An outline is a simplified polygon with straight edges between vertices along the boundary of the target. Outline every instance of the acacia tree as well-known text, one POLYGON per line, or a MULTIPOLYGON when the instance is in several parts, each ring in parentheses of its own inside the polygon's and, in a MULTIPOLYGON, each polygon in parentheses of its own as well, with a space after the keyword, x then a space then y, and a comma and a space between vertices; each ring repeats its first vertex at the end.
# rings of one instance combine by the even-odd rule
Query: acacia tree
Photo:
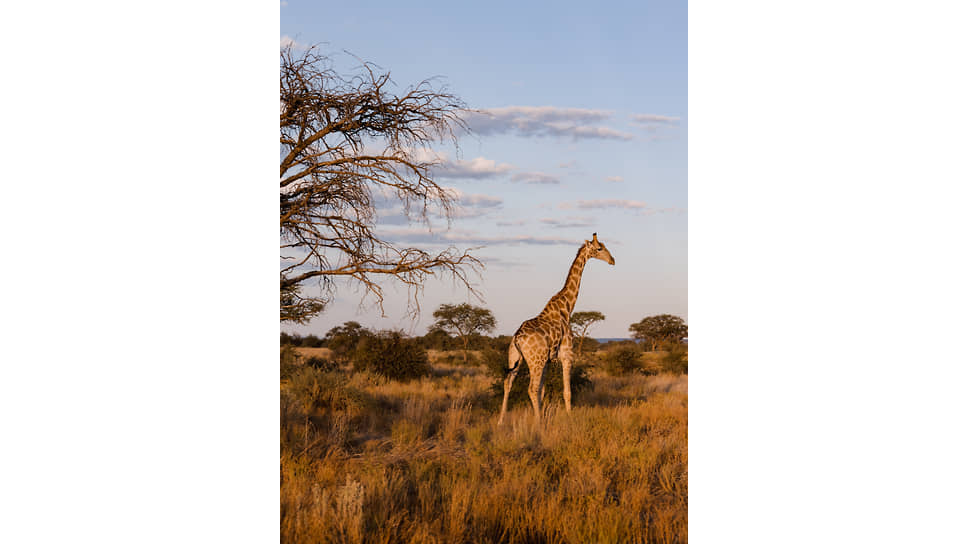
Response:
POLYGON ((679 343, 688 336, 688 327, 682 318, 669 314, 663 314, 644 318, 638 323, 630 325, 629 330, 635 338, 649 342, 652 350, 654 352, 661 342, 670 342, 679 343))
POLYGON ((570 321, 570 325, 574 336, 579 337, 578 348, 578 356, 582 357, 582 345, 587 333, 588 328, 596 322, 605 320, 605 316, 601 312, 595 311, 584 311, 580 312, 574 312, 571 316, 570 321))
POLYGON ((322 311, 333 298, 336 281, 342 278, 363 288, 362 299, 372 296, 383 313, 382 279, 391 279, 407 286, 409 312, 415 317, 419 312, 419 297, 425 279, 443 273, 475 294, 467 273, 481 271, 482 263, 467 252, 450 247, 439 253, 399 246, 376 232, 376 198, 396 199, 409 219, 431 226, 427 213, 439 214, 450 221, 456 196, 433 180, 431 168, 439 162, 429 148, 433 143, 450 141, 457 147, 456 131, 468 129, 461 116, 467 110, 459 98, 425 80, 394 95, 389 73, 378 72, 372 64, 364 63, 354 75, 342 75, 333 68, 332 59, 312 48, 300 53, 288 46, 280 51, 280 320, 303 322, 322 311), (310 295, 303 287, 314 280, 320 288, 310 295))
POLYGON ((496 326, 496 321, 490 310, 464 303, 458 305, 442 304, 433 314, 437 321, 432 325, 432 329, 439 329, 457 334, 463 342, 463 362, 467 364, 467 352, 470 335, 476 332, 491 332, 496 326))

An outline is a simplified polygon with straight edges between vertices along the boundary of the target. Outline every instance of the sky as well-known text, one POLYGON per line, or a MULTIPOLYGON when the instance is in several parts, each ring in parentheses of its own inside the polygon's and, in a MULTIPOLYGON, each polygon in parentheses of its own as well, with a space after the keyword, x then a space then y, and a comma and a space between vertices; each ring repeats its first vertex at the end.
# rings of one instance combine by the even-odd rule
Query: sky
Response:
POLYGON ((422 335, 433 322, 432 313, 440 304, 468 302, 491 309, 499 324, 493 334, 511 334, 525 320, 537 315, 562 285, 579 245, 595 232, 615 258, 615 266, 592 260, 585 269, 575 311, 598 310, 607 317, 588 331, 592 337, 629 337, 628 326, 647 316, 668 313, 687 318, 687 13, 685 1, 631 2, 591 11, 588 4, 549 7, 517 3, 476 4, 443 2, 326 4, 289 0, 280 4, 280 44, 318 45, 347 73, 363 59, 389 72, 399 91, 430 77, 464 100, 470 108, 487 112, 467 119, 474 134, 460 137, 459 151, 452 146, 438 149, 442 163, 434 178, 460 195, 461 207, 449 230, 438 224, 431 236, 424 225, 408 224, 388 209, 381 214, 380 230, 399 243, 429 248, 443 240, 459 248, 482 247, 473 253, 487 265, 481 276, 472 278, 484 301, 478 300, 448 280, 430 280, 421 298, 421 318, 414 323, 407 315, 407 290, 385 283, 384 316, 351 285, 341 285, 332 305, 306 325, 283 325, 283 331, 319 335, 351 319, 374 329, 398 329, 422 335))

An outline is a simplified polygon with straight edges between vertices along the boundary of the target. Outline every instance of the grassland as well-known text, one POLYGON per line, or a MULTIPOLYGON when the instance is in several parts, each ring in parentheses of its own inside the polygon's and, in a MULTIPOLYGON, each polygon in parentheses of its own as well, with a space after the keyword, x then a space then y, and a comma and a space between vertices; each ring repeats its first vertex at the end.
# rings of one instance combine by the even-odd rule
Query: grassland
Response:
POLYGON ((566 413, 559 399, 548 399, 543 422, 535 426, 529 406, 517 405, 503 426, 496 426, 497 402, 489 388, 495 380, 482 367, 445 364, 446 354, 433 353, 434 376, 403 384, 350 370, 302 375, 283 384, 281 399, 281 542, 549 543, 659 542, 682 543, 687 542, 687 377, 673 375, 613 377, 591 368, 592 387, 576 395, 574 411, 566 413))

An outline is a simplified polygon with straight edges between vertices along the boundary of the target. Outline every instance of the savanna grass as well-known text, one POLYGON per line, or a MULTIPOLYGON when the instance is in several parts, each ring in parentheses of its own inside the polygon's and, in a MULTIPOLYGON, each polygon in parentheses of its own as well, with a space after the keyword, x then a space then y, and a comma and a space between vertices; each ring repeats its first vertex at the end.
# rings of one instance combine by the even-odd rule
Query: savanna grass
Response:
POLYGON ((348 375, 334 386, 352 389, 364 400, 354 404, 286 402, 288 385, 283 388, 286 417, 282 419, 281 484, 281 541, 286 542, 448 542, 459 543, 484 542, 687 542, 687 378, 683 376, 609 376, 592 371, 590 387, 575 396, 575 409, 567 414, 559 399, 548 399, 542 424, 535 425, 528 405, 512 411, 504 426, 496 426, 496 413, 491 407, 493 378, 473 367, 466 372, 436 373, 432 376, 403 383, 365 372, 348 375))

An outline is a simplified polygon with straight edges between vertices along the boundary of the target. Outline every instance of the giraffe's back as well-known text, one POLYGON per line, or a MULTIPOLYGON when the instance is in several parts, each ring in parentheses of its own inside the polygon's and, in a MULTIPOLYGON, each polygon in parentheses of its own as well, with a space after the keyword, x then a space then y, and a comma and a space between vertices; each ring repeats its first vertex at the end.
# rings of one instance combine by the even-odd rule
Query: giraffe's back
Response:
POLYGON ((543 319, 539 316, 523 322, 513 336, 512 343, 518 345, 529 364, 543 363, 557 352, 565 332, 563 327, 558 324, 543 319))

